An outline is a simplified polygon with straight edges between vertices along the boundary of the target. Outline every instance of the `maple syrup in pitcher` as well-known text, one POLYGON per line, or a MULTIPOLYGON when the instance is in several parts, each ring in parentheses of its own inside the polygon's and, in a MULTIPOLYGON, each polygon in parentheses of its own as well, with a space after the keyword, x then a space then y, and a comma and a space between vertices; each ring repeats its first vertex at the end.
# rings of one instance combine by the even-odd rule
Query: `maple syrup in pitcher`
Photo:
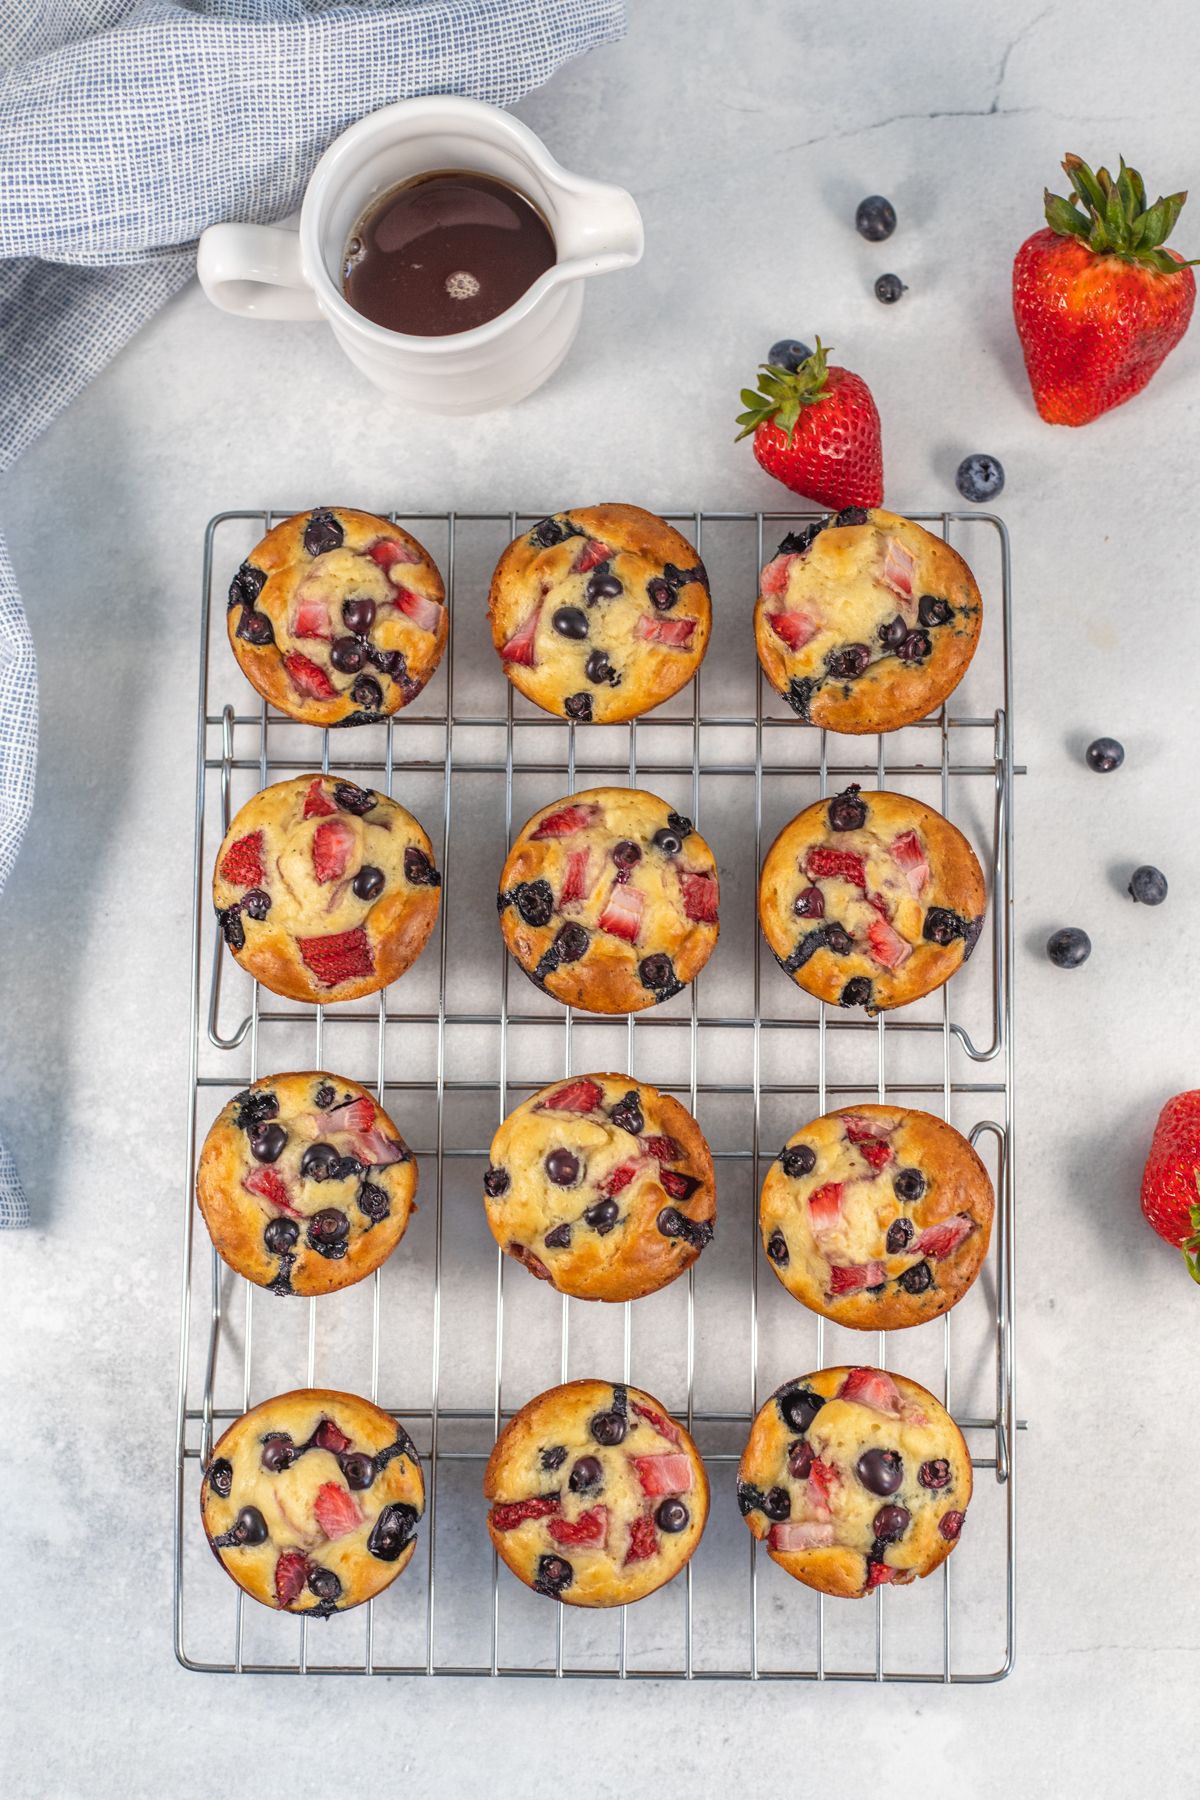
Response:
POLYGON ((556 244, 543 216, 526 196, 498 179, 470 171, 439 171, 419 175, 389 190, 374 202, 353 229, 343 259, 343 292, 350 305, 365 318, 394 331, 417 336, 441 336, 465 332, 504 313, 556 260, 556 244))

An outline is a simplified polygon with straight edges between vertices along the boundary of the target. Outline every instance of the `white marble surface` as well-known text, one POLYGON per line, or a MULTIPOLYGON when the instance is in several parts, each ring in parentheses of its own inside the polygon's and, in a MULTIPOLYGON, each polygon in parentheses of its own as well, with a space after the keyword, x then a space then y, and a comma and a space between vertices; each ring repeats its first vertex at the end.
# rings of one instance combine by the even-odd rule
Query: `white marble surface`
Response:
MULTIPOLYGON (((447 426, 394 411, 357 382, 321 327, 241 324, 187 291, 22 461, 0 499, 42 660, 43 742, 37 817, 0 911, 0 1111, 29 1183, 38 1229, 3 1239, 3 1511, 8 1580, 0 1651, 0 1781, 12 1796, 329 1794, 368 1782, 411 1794, 677 1794, 791 1781, 829 1791, 1030 1796, 1194 1790, 1188 1732, 1199 1638, 1193 1589, 1195 1288, 1137 1213, 1137 1175, 1158 1104, 1200 1075, 1187 999, 1200 975, 1200 948, 1188 935, 1196 886, 1193 521, 1186 502, 1200 399, 1200 340, 1194 331, 1144 398, 1078 434, 1041 425, 1029 401, 1008 311, 1008 266, 1064 150, 1137 161, 1155 187, 1195 182, 1195 40, 1188 6, 1162 5, 1153 38, 1111 0, 982 8, 908 0, 823 11, 782 1, 736 9, 714 0, 633 0, 629 40, 570 69, 519 110, 567 163, 627 183, 643 206, 649 248, 641 270, 593 287, 575 356, 555 382, 516 411, 447 426), (1017 564, 1018 890, 1020 1408, 1033 1422, 1021 1448, 1020 1633, 1016 1674, 998 1689, 615 1688, 605 1684, 206 1681, 176 1668, 170 1648, 169 1571, 179 1188, 185 1102, 196 563, 203 522, 220 507, 345 491, 371 504, 493 506, 531 495, 622 493, 654 503, 771 504, 778 495, 729 428, 738 386, 776 335, 819 331, 872 383, 884 421, 889 501, 904 508, 954 503, 952 470, 968 448, 1001 456, 1017 564), (866 247, 850 227, 855 201, 869 190, 892 196, 902 224, 890 246, 866 247), (1081 973, 1059 973, 1039 953, 1049 928, 1085 924, 1096 950, 1081 973), (1142 859, 1166 869, 1172 894, 1160 912, 1135 911, 1120 888, 1142 859), (1082 767, 1079 748, 1100 731, 1124 739, 1126 768, 1105 780, 1082 767), (869 283, 893 266, 911 289, 896 309, 878 307, 869 283)), ((1177 242, 1200 251, 1200 201, 1177 242)))

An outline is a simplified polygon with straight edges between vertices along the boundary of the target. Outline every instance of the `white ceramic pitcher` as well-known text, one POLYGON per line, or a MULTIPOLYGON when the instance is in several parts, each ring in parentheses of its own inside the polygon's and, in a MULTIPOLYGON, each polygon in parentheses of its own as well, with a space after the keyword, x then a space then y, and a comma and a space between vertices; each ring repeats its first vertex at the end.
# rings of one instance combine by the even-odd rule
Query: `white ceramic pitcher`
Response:
POLYGON ((224 310, 254 318, 305 320, 325 318, 349 359, 382 390, 418 408, 445 413, 471 413, 513 403, 541 385, 561 363, 575 337, 582 313, 584 278, 637 264, 644 246, 639 208, 627 191, 564 171, 530 129, 503 110, 466 97, 434 96, 394 103, 360 120, 330 145, 311 175, 297 229, 225 222, 206 229, 199 242, 198 276, 208 298, 224 310), (363 213, 382 193, 417 174, 461 168, 497 177, 527 195, 544 213, 555 239, 557 259, 505 313, 459 334, 424 337, 395 332, 356 313, 341 292, 341 266, 346 243, 363 213))

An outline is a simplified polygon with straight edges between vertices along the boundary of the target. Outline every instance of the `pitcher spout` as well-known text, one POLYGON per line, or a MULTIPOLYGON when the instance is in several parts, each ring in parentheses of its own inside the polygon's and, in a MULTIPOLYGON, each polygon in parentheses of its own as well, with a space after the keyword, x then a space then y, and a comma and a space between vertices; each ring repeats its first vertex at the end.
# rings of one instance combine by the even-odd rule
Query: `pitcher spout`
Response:
POLYGON ((631 267, 640 261, 644 250, 644 230, 640 211, 632 195, 621 187, 563 173, 556 187, 556 236, 559 278, 579 278, 631 267))

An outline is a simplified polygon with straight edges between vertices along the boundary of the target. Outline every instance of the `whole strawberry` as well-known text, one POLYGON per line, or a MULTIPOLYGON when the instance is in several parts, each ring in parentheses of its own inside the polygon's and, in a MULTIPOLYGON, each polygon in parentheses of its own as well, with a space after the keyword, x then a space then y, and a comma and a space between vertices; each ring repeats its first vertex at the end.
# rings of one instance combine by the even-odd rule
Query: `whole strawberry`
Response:
POLYGON ((1116 180, 1102 167, 1095 174, 1078 156, 1068 154, 1062 164, 1074 191, 1068 199, 1045 191, 1046 227, 1029 238, 1017 252, 1013 270, 1013 311, 1038 412, 1051 424, 1083 425, 1141 391, 1186 331, 1195 302, 1195 277, 1178 252, 1164 248, 1187 197, 1185 191, 1158 200, 1148 209, 1142 177, 1121 160, 1116 180))
POLYGON ((1147 1221, 1162 1238, 1183 1250, 1185 1261, 1193 1279, 1200 1283, 1200 1089, 1177 1094, 1164 1105, 1157 1122, 1142 1179, 1141 1206, 1147 1221))
POLYGON ((827 351, 818 336, 815 351, 792 372, 780 365, 761 364, 757 391, 741 390, 745 411, 738 415, 739 439, 754 432, 754 454, 764 469, 794 492, 838 511, 848 506, 878 507, 884 499, 880 417, 865 381, 847 369, 827 365, 827 351))

